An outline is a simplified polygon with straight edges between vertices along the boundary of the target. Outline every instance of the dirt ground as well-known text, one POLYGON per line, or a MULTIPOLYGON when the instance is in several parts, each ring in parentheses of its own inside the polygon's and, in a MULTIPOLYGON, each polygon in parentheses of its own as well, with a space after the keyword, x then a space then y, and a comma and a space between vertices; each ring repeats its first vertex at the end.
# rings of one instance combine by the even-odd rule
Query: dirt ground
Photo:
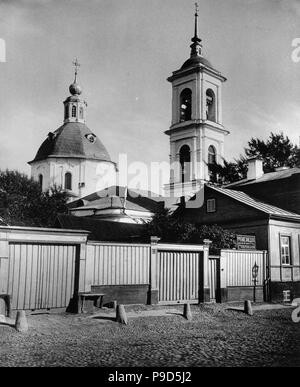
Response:
POLYGON ((292 308, 261 310, 256 310, 253 316, 246 315, 241 311, 228 309, 229 304, 191 305, 193 318, 190 322, 182 316, 183 305, 151 307, 141 305, 133 306, 125 306, 128 317, 128 325, 121 325, 115 321, 115 312, 110 309, 99 310, 100 314, 88 315, 74 315, 56 311, 27 314, 29 329, 26 333, 17 332, 14 327, 14 320, 6 319, 6 323, 0 323, 0 366, 26 366, 33 367, 56 366, 95 366, 142 367, 146 366, 159 367, 244 366, 300 366, 300 323, 294 323, 291 318, 292 308))

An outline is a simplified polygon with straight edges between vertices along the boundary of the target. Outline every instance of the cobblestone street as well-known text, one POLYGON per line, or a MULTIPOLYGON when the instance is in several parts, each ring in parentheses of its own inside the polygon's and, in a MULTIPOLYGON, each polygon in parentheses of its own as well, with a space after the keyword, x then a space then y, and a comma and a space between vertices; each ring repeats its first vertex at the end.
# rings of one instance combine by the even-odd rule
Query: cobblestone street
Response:
POLYGON ((126 306, 129 318, 128 326, 115 323, 111 310, 104 310, 101 315, 72 315, 64 313, 56 313, 28 315, 29 332, 19 334, 12 326, 0 324, 0 366, 154 366, 269 366, 300 366, 300 325, 291 321, 291 308, 272 310, 259 310, 251 317, 239 311, 229 310, 224 305, 212 304, 203 306, 192 306, 193 320, 189 322, 182 317, 183 306, 162 307, 126 306), (154 311, 161 311, 164 315, 158 317, 154 311), (145 313, 149 310, 153 313, 146 317, 145 313))

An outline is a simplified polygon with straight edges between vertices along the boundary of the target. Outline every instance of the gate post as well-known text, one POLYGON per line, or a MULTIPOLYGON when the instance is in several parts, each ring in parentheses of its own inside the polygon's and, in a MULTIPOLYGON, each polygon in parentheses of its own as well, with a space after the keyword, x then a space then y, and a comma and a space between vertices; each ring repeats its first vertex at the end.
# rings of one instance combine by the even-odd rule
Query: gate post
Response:
POLYGON ((220 287, 219 302, 227 302, 228 298, 227 282, 226 259, 226 255, 221 249, 220 254, 220 261, 219 265, 220 279, 220 287))
POLYGON ((203 247, 203 252, 200 256, 202 255, 202 263, 199 265, 202 270, 200 270, 199 281, 199 301, 200 303, 205 302, 209 302, 210 300, 210 294, 209 273, 209 242, 211 241, 205 240, 204 241, 205 245, 203 247))
POLYGON ((8 240, 7 235, 6 233, 1 233, 0 236, 0 293, 7 293, 9 277, 9 244, 8 240))
POLYGON ((158 254, 158 247, 157 245, 160 239, 160 238, 155 236, 151 236, 150 253, 150 262, 149 275, 150 279, 149 283, 150 283, 149 287, 148 296, 148 304, 158 304, 159 299, 158 294, 159 296, 158 283, 158 272, 157 268, 158 254))

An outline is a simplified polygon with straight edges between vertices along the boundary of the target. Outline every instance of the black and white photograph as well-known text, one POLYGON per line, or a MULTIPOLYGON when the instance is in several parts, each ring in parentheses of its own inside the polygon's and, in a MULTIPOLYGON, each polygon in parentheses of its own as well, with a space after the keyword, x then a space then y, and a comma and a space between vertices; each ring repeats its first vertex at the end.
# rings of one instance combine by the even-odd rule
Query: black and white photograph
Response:
POLYGON ((201 368, 300 367, 300 0, 127 0, 0 0, 0 367, 27 368, 99 368, 98 381, 108 385, 170 384, 191 385, 197 382, 197 374, 201 368))

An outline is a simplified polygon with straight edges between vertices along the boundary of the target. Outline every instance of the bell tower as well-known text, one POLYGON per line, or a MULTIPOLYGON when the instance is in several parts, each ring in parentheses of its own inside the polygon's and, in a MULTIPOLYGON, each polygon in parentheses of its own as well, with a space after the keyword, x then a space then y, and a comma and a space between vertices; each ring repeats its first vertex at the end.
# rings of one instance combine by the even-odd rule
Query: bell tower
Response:
POLYGON ((185 196, 196 192, 202 184, 210 180, 212 172, 211 165, 217 162, 221 164, 224 153, 224 140, 229 131, 224 128, 222 120, 222 86, 226 79, 220 72, 215 69, 207 59, 203 56, 201 40, 198 35, 198 5, 196 4, 195 16, 194 35, 192 39, 190 58, 186 61, 179 70, 174 71, 167 80, 172 84, 172 119, 170 128, 165 133, 170 137, 170 161, 171 165, 170 176, 170 183, 166 188, 166 194, 177 196, 185 196))

